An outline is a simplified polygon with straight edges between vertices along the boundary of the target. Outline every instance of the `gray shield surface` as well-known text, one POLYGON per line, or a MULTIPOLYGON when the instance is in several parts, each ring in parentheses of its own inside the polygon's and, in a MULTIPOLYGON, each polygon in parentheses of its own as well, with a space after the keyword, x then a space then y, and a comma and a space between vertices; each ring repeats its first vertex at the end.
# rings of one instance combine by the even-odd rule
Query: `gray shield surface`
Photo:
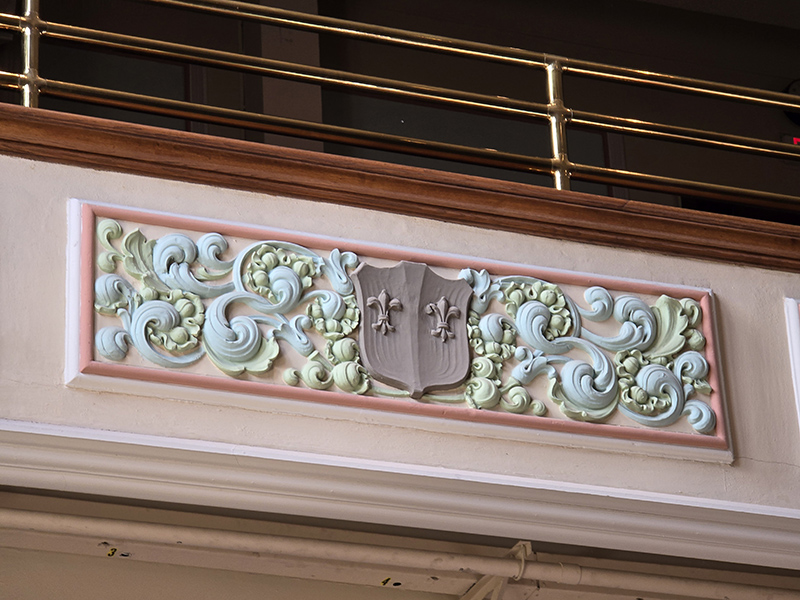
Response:
POLYGON ((408 391, 416 400, 429 391, 454 388, 461 384, 469 374, 470 360, 467 326, 468 307, 472 292, 471 286, 463 280, 449 280, 438 275, 425 264, 402 262, 392 268, 381 268, 362 263, 352 275, 362 316, 359 345, 363 362, 372 377, 377 380, 408 391))

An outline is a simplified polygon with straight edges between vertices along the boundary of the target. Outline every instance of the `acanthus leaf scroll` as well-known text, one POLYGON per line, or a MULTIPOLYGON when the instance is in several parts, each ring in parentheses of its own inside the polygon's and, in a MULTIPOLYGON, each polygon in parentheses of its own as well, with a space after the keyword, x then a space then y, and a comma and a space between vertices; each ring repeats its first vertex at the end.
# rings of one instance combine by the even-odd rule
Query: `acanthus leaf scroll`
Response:
POLYGON ((102 250, 96 264, 103 273, 95 282, 95 310, 101 315, 118 318, 120 324, 100 328, 95 337, 95 351, 107 361, 123 361, 133 347, 145 360, 165 369, 185 369, 207 359, 228 378, 277 373, 285 384, 371 396, 401 398, 540 417, 557 407, 566 419, 601 423, 618 414, 646 427, 667 428, 684 418, 697 433, 714 433, 716 413, 700 396, 711 394, 701 328, 702 310, 696 299, 661 296, 652 306, 633 294, 615 295, 598 285, 584 291, 585 309, 555 284, 526 275, 495 277, 484 270, 463 269, 457 279, 468 288, 463 314, 446 291, 420 303, 416 311, 387 290, 359 299, 352 272, 365 263, 352 252, 332 250, 326 256, 300 245, 277 240, 255 242, 228 258, 228 241, 218 233, 205 234, 195 242, 188 235, 173 233, 148 241, 138 228, 124 235, 119 222, 107 218, 96 225, 102 250), (400 325, 411 327, 413 321, 427 332, 428 338, 445 348, 459 337, 469 350, 463 370, 448 385, 406 388, 371 371, 362 354, 365 328, 387 337, 400 325), (601 335, 587 328, 586 323, 616 324, 615 335, 601 335), (546 381, 546 399, 530 392, 534 380, 546 381), (280 358, 290 352, 305 364, 289 366, 280 358))

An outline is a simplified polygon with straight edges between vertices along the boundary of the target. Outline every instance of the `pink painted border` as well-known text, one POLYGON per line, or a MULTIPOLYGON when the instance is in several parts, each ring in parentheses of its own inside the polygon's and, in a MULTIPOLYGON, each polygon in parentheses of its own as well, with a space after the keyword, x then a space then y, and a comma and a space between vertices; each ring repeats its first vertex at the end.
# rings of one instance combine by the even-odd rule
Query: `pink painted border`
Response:
POLYGON ((553 270, 465 257, 434 255, 419 251, 377 246, 261 227, 236 224, 101 205, 85 202, 81 204, 80 333, 80 373, 288 399, 473 422, 507 425, 523 428, 673 445, 725 450, 729 448, 724 408, 720 392, 712 392, 710 402, 718 417, 717 432, 715 436, 571 421, 549 418, 388 399, 226 378, 100 362, 93 359, 94 319, 93 264, 95 252, 95 224, 97 218, 110 218, 204 233, 213 230, 223 235, 255 239, 269 239, 274 237, 301 245, 327 250, 346 244, 346 249, 362 255, 391 260, 407 260, 456 269, 465 268, 486 269, 494 275, 529 275, 557 283, 587 286, 600 284, 615 289, 647 294, 667 294, 699 300, 705 316, 702 327, 707 343, 706 353, 711 367, 709 377, 713 390, 719 390, 711 298, 707 290, 553 270))

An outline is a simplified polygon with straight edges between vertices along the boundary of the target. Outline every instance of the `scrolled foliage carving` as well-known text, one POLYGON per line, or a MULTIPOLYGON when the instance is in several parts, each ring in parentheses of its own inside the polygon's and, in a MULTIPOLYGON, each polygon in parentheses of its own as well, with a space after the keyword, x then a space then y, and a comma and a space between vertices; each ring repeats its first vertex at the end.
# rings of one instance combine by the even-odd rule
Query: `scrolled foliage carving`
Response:
POLYGON ((587 287, 579 304, 558 285, 526 275, 495 277, 483 270, 463 269, 459 276, 473 291, 460 331, 454 326, 461 314, 443 294, 425 305, 426 314, 406 316, 410 308, 386 292, 385 340, 403 318, 422 319, 443 353, 453 343, 449 340, 465 335, 471 356, 461 385, 425 394, 414 400, 409 392, 378 383, 363 355, 363 331, 380 318, 378 293, 360 306, 351 273, 360 265, 357 255, 336 249, 323 255, 302 246, 279 240, 257 241, 232 255, 225 237, 217 233, 204 234, 196 242, 184 233, 171 233, 152 241, 136 228, 125 235, 119 222, 107 218, 98 223, 96 232, 100 243, 96 266, 104 273, 95 281, 95 309, 98 314, 118 319, 120 323, 100 328, 95 337, 95 351, 107 361, 124 361, 133 349, 158 367, 181 370, 206 359, 228 377, 271 377, 270 381, 317 390, 456 405, 474 409, 600 423, 620 415, 644 427, 669 427, 684 418, 696 432, 707 434, 716 430, 716 414, 703 398, 712 392, 708 379, 709 365, 703 353, 706 342, 700 327, 704 315, 696 299, 661 296, 651 305, 633 294, 614 295, 602 286, 587 287), (610 335, 596 333, 593 328, 602 323, 610 335), (537 380, 543 393, 533 391, 537 380))

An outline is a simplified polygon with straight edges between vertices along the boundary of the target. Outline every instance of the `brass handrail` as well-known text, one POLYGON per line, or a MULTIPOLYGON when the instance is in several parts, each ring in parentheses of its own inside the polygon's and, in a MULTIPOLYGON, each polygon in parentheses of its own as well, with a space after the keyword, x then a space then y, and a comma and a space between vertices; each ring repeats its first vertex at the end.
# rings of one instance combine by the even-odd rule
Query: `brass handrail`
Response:
MULTIPOLYGON (((215 124, 246 128, 271 133, 302 137, 315 140, 340 143, 387 151, 398 151, 414 155, 528 172, 551 173, 551 160, 543 158, 406 137, 320 123, 205 105, 90 86, 52 80, 42 80, 41 92, 57 97, 178 118, 196 120, 215 124)), ((0 82, 12 82, 16 75, 0 72, 0 82)))
POLYGON ((797 208, 800 197, 763 191, 682 179, 597 166, 571 163, 572 177, 586 181, 615 185, 632 186, 641 189, 680 194, 689 194, 700 197, 753 204, 765 208, 778 209, 797 208))
POLYGON ((23 35, 23 73, 0 72, 0 87, 20 90, 25 106, 37 106, 41 94, 177 117, 313 139, 528 172, 550 173, 557 189, 568 189, 572 179, 742 201, 773 207, 800 206, 798 197, 570 162, 567 144, 567 125, 571 125, 784 159, 800 159, 800 146, 748 137, 571 109, 564 104, 562 77, 567 73, 800 111, 800 98, 788 94, 639 70, 373 25, 228 0, 142 0, 138 1, 321 33, 331 33, 358 39, 545 70, 548 103, 537 103, 240 54, 44 21, 39 17, 38 0, 25 0, 22 16, 0 13, 0 29, 13 30, 23 35), (540 119, 550 124, 551 158, 537 157, 278 117, 43 79, 38 72, 39 37, 92 45, 154 57, 227 69, 400 99, 521 119, 540 119))
POLYGON ((266 25, 285 27, 318 33, 326 33, 368 41, 402 46, 445 54, 492 61, 527 67, 532 66, 544 67, 546 63, 546 54, 464 40, 357 22, 230 0, 137 0, 141 2, 204 12, 229 17, 247 20, 266 25))
MULTIPOLYGON (((41 34, 49 38, 83 43, 159 57, 314 84, 336 87, 432 103, 439 103, 459 109, 483 110, 512 116, 548 119, 548 104, 523 101, 364 75, 247 55, 137 37, 49 22, 41 22, 41 34)), ((800 147, 752 138, 576 110, 569 110, 564 117, 567 122, 582 126, 642 136, 661 137, 675 141, 784 158, 800 158, 800 147)), ((12 15, 0 14, 0 28, 8 24, 21 30, 21 18, 12 15)))
POLYGON ((674 91, 747 102, 787 109, 800 109, 800 98, 790 94, 685 77, 573 59, 566 59, 565 69, 574 74, 646 86, 669 89, 674 91))
POLYGON ((274 60, 237 53, 216 50, 53 23, 45 22, 41 33, 49 38, 78 42, 165 58, 212 66, 265 76, 275 77, 307 83, 345 88, 363 92, 442 104, 461 109, 483 110, 521 117, 547 118, 547 105, 432 86, 411 83, 403 81, 357 74, 296 63, 274 60))
POLYGON ((368 24, 230 0, 137 0, 146 3, 164 5, 248 20, 260 23, 321 33, 328 33, 381 43, 399 45, 446 54, 530 67, 546 68, 549 62, 558 61, 571 73, 658 87, 666 87, 674 90, 775 106, 790 109, 800 109, 800 98, 790 94, 722 83, 551 55, 510 47, 500 46, 368 24))
POLYGON ((654 122, 618 117, 583 111, 573 110, 570 116, 570 122, 579 126, 600 129, 644 137, 651 137, 691 144, 787 159, 800 159, 800 146, 748 137, 670 125, 654 122))

